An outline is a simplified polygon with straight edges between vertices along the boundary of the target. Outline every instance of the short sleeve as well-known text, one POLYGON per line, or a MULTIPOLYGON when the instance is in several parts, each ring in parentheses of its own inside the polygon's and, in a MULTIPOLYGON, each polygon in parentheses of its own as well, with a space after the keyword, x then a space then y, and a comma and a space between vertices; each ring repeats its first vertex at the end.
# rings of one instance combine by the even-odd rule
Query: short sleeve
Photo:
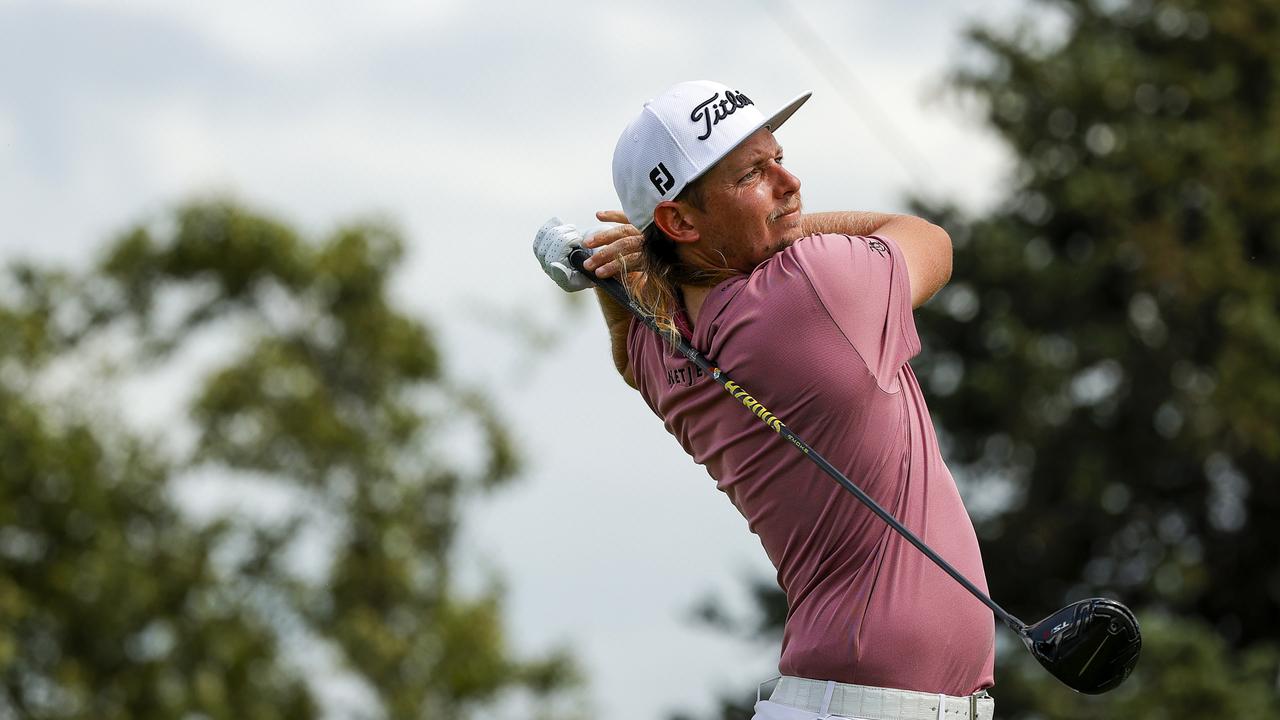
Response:
POLYGON ((799 265, 809 279, 819 300, 843 334, 860 356, 883 390, 897 392, 899 370, 920 351, 920 343, 914 322, 909 275, 905 259, 896 243, 887 237, 834 235, 829 234, 809 237, 793 245, 799 265))

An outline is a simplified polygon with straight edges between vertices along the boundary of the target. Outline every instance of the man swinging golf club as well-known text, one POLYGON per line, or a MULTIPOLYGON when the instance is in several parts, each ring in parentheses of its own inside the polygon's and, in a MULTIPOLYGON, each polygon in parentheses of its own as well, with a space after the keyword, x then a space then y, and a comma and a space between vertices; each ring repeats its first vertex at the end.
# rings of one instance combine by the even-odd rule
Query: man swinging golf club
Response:
POLYGON ((767 117, 745 93, 714 82, 679 83, 648 103, 622 133, 613 156, 614 183, 625 213, 602 212, 598 219, 621 223, 583 239, 575 227, 553 218, 537 234, 533 248, 547 274, 569 292, 597 284, 617 367, 695 461, 703 464, 759 537, 788 600, 778 682, 769 699, 756 702, 756 720, 806 720, 810 718, 992 718, 995 703, 985 692, 993 683, 995 609, 1053 674, 1083 692, 1101 692, 1120 682, 1137 659, 1117 652, 1136 643, 1137 624, 1120 604, 1095 598, 1055 613, 1052 629, 1026 626, 989 600, 975 532, 941 454, 918 382, 907 361, 920 351, 912 312, 950 279, 951 241, 942 229, 916 217, 863 212, 801 214, 800 181, 786 169, 774 131, 809 98, 807 92, 767 117), (855 503, 837 484, 859 496, 855 503))

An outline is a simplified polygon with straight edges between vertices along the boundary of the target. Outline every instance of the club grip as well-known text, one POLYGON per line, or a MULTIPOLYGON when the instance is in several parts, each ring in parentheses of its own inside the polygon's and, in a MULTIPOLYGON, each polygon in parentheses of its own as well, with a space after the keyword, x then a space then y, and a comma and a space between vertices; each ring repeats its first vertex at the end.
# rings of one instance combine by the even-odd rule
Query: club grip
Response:
POLYGON ((590 257, 591 253, 582 248, 575 248, 569 254, 568 259, 572 267, 576 270, 585 274, 594 281, 597 281, 596 276, 584 267, 585 260, 590 257))
POLYGON ((590 252, 582 248, 576 248, 568 255, 568 260, 574 269, 586 275, 592 282, 605 291, 616 301, 626 308, 631 306, 631 301, 622 283, 616 278, 600 278, 592 271, 585 268, 584 264, 587 258, 591 256, 590 252))

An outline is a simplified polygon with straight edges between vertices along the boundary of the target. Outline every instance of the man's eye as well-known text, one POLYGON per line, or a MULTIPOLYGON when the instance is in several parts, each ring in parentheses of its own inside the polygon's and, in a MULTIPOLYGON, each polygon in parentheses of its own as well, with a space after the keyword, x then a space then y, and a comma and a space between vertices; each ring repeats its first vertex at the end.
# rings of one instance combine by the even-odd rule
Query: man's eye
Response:
POLYGON ((741 178, 739 182, 744 182, 752 179, 759 173, 758 169, 753 169, 741 178))

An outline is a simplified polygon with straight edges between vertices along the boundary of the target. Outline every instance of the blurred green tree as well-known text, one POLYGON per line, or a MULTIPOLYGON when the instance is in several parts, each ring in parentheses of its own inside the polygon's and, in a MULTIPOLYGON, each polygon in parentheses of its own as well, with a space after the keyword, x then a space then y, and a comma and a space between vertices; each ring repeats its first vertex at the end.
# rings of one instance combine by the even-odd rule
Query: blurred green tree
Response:
MULTIPOLYGON (((1272 0, 1052 0, 1038 3, 1063 29, 1050 35, 1036 19, 1009 27, 972 29, 968 35, 977 53, 953 78, 959 94, 977 103, 1016 161, 1005 201, 981 217, 969 218, 953 207, 917 200, 915 209, 951 230, 956 250, 952 283, 916 316, 926 351, 913 365, 922 380, 947 460, 967 498, 980 536, 992 595, 1029 622, 1073 599, 1097 594, 1118 596, 1156 620, 1138 674, 1124 690, 1085 703, 1027 662, 1019 648, 1000 653, 996 692, 1000 717, 1179 717, 1193 712, 1218 717, 1274 717, 1280 702, 1275 649, 1280 642, 1280 527, 1280 351, 1280 5, 1272 0)), ((776 601, 752 626, 781 627, 776 601)), ((722 717, 750 717, 740 706, 722 717)))
POLYGON ((14 267, 0 283, 0 718, 310 718, 322 715, 324 683, 347 682, 369 698, 358 717, 469 718, 522 692, 533 711, 549 715, 576 673, 563 650, 538 658, 516 658, 505 638, 498 587, 473 596, 458 592, 450 564, 460 499, 511 480, 518 459, 502 423, 484 398, 444 373, 440 349, 427 326, 393 306, 387 286, 403 248, 395 232, 375 224, 348 226, 313 244, 276 221, 226 201, 188 204, 166 219, 127 230, 85 273, 14 267), (182 411, 180 396, 158 397, 118 389, 181 367, 212 366, 196 379, 189 407, 182 411), (188 418, 163 434, 134 429, 118 402, 173 403, 173 416, 188 418), (205 507, 230 494, 246 500, 228 511, 205 507), (328 675, 316 676, 315 657, 333 657, 328 675), (270 513, 235 512, 258 504, 278 507, 270 513))
POLYGON ((1266 720, 1277 716, 1276 674, 1280 659, 1274 644, 1258 643, 1245 650, 1233 651, 1216 630, 1196 618, 1147 613, 1140 617, 1144 638, 1143 655, 1132 676, 1121 686, 1107 695, 1088 696, 1070 692, 1045 673, 1040 664, 1019 648, 1002 658, 998 680, 997 715, 1002 718, 1031 717, 1047 720, 1095 720, 1102 718, 1145 720, 1191 717, 1235 718, 1266 720))

